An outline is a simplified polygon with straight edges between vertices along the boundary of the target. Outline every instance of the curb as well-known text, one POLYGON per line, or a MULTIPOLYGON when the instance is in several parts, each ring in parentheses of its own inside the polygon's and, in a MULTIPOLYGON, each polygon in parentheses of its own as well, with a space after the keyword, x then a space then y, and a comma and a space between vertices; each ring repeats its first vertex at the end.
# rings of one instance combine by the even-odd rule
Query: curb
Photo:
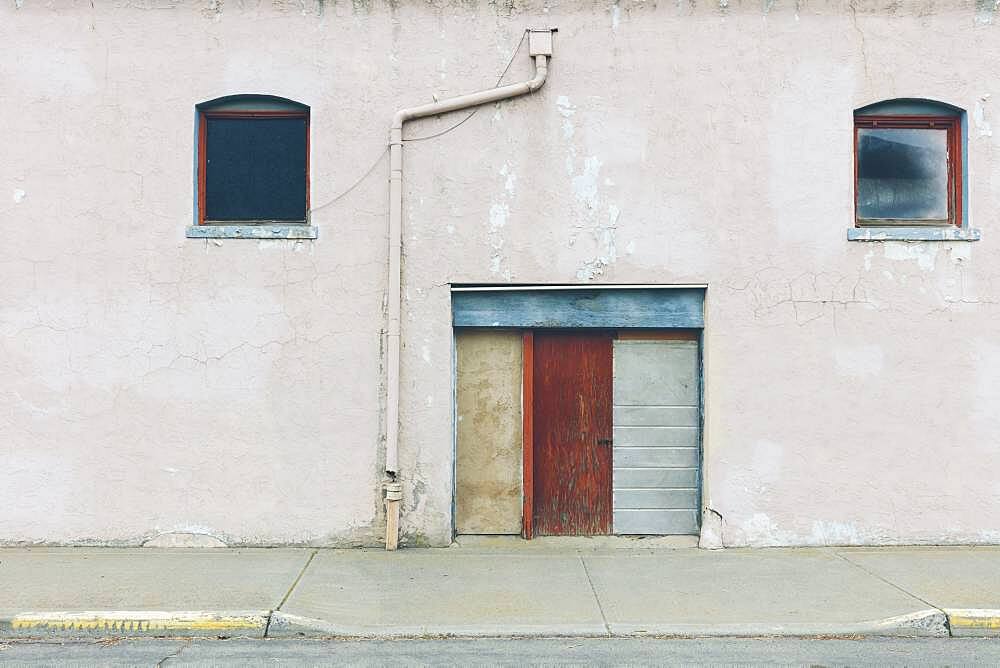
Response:
POLYGON ((524 625, 498 624, 371 626, 339 623, 273 611, 137 611, 27 612, 0 616, 0 639, 126 637, 222 637, 339 638, 502 637, 616 637, 759 637, 873 636, 892 637, 1000 637, 1000 609, 930 609, 879 620, 859 622, 814 623, 612 624, 606 628, 602 625, 524 625))
POLYGON ((93 611, 71 612, 57 611, 53 612, 26 612, 0 617, 0 638, 68 638, 113 636, 130 637, 195 637, 240 636, 264 638, 270 611, 243 611, 221 612, 195 611, 93 611))
POLYGON ((946 615, 936 608, 877 620, 851 622, 731 623, 733 622, 688 624, 684 623, 658 624, 610 624, 612 637, 758 637, 763 636, 776 637, 860 636, 883 637, 948 637, 949 633, 946 615))
POLYGON ((956 637, 1000 637, 1000 609, 944 609, 948 616, 951 634, 956 637))
POLYGON ((274 611, 267 632, 267 637, 302 637, 321 638, 340 637, 363 638, 476 637, 605 637, 623 638, 644 637, 747 637, 770 636, 805 637, 830 636, 949 637, 948 619, 942 611, 935 609, 921 611, 875 621, 832 623, 766 623, 636 624, 582 625, 521 626, 496 624, 490 625, 422 625, 374 627, 342 624, 274 611))
POLYGON ((592 638, 606 638, 610 636, 603 623, 585 624, 522 625, 506 623, 471 623, 463 625, 436 624, 384 625, 351 625, 275 611, 272 615, 266 637, 283 638, 305 637, 312 638, 338 638, 391 639, 433 637, 484 638, 569 637, 592 638))

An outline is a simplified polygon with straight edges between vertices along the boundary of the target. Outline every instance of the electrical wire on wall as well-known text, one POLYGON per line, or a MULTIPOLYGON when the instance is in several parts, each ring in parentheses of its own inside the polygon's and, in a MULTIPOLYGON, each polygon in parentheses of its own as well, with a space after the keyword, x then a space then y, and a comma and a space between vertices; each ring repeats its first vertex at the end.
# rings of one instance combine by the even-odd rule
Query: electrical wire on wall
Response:
POLYGON ((323 204, 310 209, 310 214, 322 209, 338 201, 351 192, 369 176, 390 150, 387 146, 378 156, 364 174, 360 177, 350 186, 345 190, 323 204))
MULTIPOLYGON (((388 145, 372 163, 368 169, 349 187, 323 204, 313 207, 309 211, 310 215, 335 203, 347 195, 360 185, 374 170, 389 151, 388 145)), ((460 127, 473 117, 481 107, 476 107, 458 122, 443 130, 426 136, 402 139, 406 142, 412 142, 428 140, 442 136, 460 127)), ((525 41, 528 32, 526 29, 522 34, 506 65, 498 78, 494 88, 500 87, 503 81, 525 41)))

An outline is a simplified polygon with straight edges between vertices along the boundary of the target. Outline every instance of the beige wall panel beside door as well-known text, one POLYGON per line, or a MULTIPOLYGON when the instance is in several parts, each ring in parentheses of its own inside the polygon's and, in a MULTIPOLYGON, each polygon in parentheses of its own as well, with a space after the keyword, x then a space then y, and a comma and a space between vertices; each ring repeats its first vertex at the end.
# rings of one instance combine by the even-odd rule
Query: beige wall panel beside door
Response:
POLYGON ((461 534, 519 534, 521 530, 522 498, 522 335, 517 331, 487 330, 461 330, 456 333, 457 357, 457 424, 456 531, 461 534))

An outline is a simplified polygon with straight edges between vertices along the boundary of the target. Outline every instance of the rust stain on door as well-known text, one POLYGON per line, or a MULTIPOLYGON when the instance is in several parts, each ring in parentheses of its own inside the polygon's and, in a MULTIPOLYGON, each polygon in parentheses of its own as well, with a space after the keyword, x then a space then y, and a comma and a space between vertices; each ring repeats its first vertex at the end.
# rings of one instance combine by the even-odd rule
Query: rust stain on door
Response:
POLYGON ((612 334, 604 332, 539 332, 534 335, 533 449, 534 531, 535 535, 598 535, 611 533, 612 521, 612 334))

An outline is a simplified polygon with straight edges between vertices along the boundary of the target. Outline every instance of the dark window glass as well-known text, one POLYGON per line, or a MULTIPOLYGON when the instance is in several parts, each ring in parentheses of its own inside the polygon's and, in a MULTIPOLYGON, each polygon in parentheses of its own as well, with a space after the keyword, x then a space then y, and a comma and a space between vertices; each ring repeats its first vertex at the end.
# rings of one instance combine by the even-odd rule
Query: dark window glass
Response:
POLYGON ((306 222, 306 155, 307 119, 303 117, 207 117, 203 119, 206 125, 205 221, 267 221, 306 222))
POLYGON ((949 199, 948 130, 932 128, 858 128, 857 151, 858 171, 857 194, 857 216, 862 219, 887 219, 925 221, 947 221, 949 217, 949 199))

